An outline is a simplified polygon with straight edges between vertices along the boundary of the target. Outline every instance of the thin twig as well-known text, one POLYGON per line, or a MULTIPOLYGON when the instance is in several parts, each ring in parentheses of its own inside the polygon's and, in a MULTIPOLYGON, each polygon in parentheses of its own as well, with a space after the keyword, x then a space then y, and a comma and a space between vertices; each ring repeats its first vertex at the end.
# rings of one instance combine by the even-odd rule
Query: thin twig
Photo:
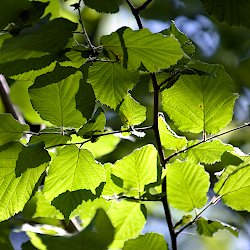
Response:
POLYGON ((126 0, 127 3, 130 8, 132 13, 136 20, 137 24, 139 28, 140 29, 144 28, 143 27, 139 13, 139 11, 134 7, 130 1, 131 0, 126 0))
POLYGON ((174 153, 165 159, 165 163, 169 162, 169 160, 178 155, 187 151, 188 150, 193 148, 199 145, 212 140, 213 139, 214 139, 229 133, 234 132, 241 129, 246 127, 250 127, 250 122, 246 123, 245 124, 230 130, 224 132, 210 137, 205 140, 202 140, 197 143, 190 146, 184 149, 174 153))
POLYGON ((142 4, 142 5, 137 8, 136 7, 137 12, 140 12, 146 9, 148 5, 153 1, 151 0, 147 0, 147 1, 142 4))

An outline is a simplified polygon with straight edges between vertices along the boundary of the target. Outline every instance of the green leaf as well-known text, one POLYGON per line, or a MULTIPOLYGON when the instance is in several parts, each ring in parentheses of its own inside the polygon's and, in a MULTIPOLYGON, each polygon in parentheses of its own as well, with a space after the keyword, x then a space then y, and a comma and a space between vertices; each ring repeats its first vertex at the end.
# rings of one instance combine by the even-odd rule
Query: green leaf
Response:
POLYGON ((170 149, 178 151, 182 149, 187 146, 187 141, 185 137, 183 136, 179 136, 173 131, 172 131, 170 127, 166 122, 162 114, 158 118, 159 130, 161 142, 162 146, 167 150, 168 149, 170 149))
MULTIPOLYGON (((197 163, 202 162, 208 164, 213 164, 213 163, 221 161, 221 158, 223 154, 227 151, 233 151, 233 146, 226 144, 222 143, 221 141, 216 139, 217 140, 208 141, 200 144, 194 147, 189 149, 183 154, 184 158, 187 158, 189 162, 190 161, 197 163)), ((189 141, 188 143, 188 147, 190 147, 195 144, 199 141, 189 141)))
POLYGON ((89 69, 88 82, 92 85, 96 98, 103 104, 105 104, 113 109, 115 109, 119 103, 123 100, 126 95, 128 90, 131 90, 138 81, 139 80, 139 76, 138 72, 131 72, 125 69, 117 63, 97 62, 89 69))
POLYGON ((250 186, 250 156, 242 157, 241 158, 244 162, 237 166, 228 166, 222 175, 219 180, 215 185, 214 190, 217 194, 221 196, 224 203, 228 206, 235 210, 243 210, 250 211, 250 202, 249 198, 250 186))
POLYGON ((184 226, 191 222, 192 220, 192 215, 188 214, 190 215, 184 215, 181 220, 179 220, 174 226, 175 231, 176 229, 182 226, 184 226))
POLYGON ((220 230, 227 230, 235 236, 238 237, 239 232, 236 228, 229 225, 221 222, 219 221, 214 221, 208 220, 204 218, 200 218, 196 221, 197 225, 197 232, 201 235, 211 237, 213 236, 213 234, 220 230))
POLYGON ((190 39, 188 38, 186 34, 180 31, 176 26, 174 22, 175 21, 171 21, 170 28, 161 32, 162 34, 167 35, 173 36, 178 40, 181 45, 182 50, 188 55, 186 56, 192 57, 195 51, 195 47, 190 39))
POLYGON ((178 161, 167 165, 167 186, 169 203, 177 209, 187 212, 189 212, 196 208, 201 208, 206 204, 207 198, 207 193, 210 185, 209 178, 209 174, 205 171, 203 166, 188 162, 183 162, 178 161))
POLYGON ((199 76, 197 75, 182 75, 174 85, 174 86, 169 89, 165 89, 162 93, 162 103, 163 109, 175 123, 180 131, 187 131, 195 133, 199 133, 203 131, 210 134, 216 133, 226 126, 232 119, 234 103, 237 96, 233 92, 233 81, 220 65, 212 65, 199 63, 191 67, 199 70, 214 74, 214 77, 206 75, 199 76))
POLYGON ((21 157, 19 160, 19 155, 24 149, 24 154, 27 154, 26 148, 21 144, 17 142, 6 144, 0 147, 0 203, 0 221, 6 220, 15 214, 21 211, 29 199, 32 194, 33 190, 41 175, 45 170, 48 165, 49 156, 43 149, 38 147, 29 154, 29 163, 24 162, 21 157), (22 171, 21 175, 18 178, 16 175, 16 163, 22 171), (39 157, 45 157, 42 159, 39 157), (40 165, 38 163, 39 161, 40 165))
POLYGON ((67 250, 71 249, 78 250, 105 250, 112 241, 114 236, 114 228, 111 223, 110 220, 104 211, 101 209, 97 211, 97 212, 91 224, 87 228, 80 232, 71 236, 59 236, 39 235, 43 243, 47 246, 47 250, 67 250))
POLYGON ((130 154, 124 157, 120 160, 116 161, 111 171, 112 175, 113 175, 123 180, 123 187, 126 191, 128 195, 140 196, 144 191, 145 184, 146 185, 157 181, 157 151, 153 145, 147 145, 135 150, 130 154))
POLYGON ((107 1, 103 0, 84 0, 85 5, 86 5, 91 8, 95 9, 97 11, 103 13, 101 12, 110 13, 115 13, 119 11, 119 5, 123 2, 120 0, 111 0, 107 1))
POLYGON ((22 136, 24 131, 29 131, 29 126, 25 124, 21 124, 15 119, 14 119, 12 115, 7 113, 5 114, 0 114, 0 145, 2 145, 8 142, 13 141, 19 140, 22 136))
POLYGON ((87 123, 82 126, 77 133, 77 135, 82 137, 85 139, 91 138, 93 135, 104 132, 104 128, 106 124, 106 118, 104 112, 101 110, 103 109, 98 109, 94 117, 87 123))
POLYGON ((225 22, 230 25, 243 26, 250 28, 250 22, 249 18, 250 14, 250 5, 249 1, 241 0, 233 0, 229 1, 225 0, 218 1, 214 0, 202 0, 203 5, 208 14, 214 17, 218 20, 222 22, 225 22))
POLYGON ((150 72, 156 72, 161 69, 166 68, 177 63, 177 61, 183 57, 183 52, 179 43, 175 38, 171 37, 166 37, 161 34, 155 34, 151 33, 148 29, 143 29, 136 31, 134 31, 127 27, 123 27, 118 30, 110 35, 101 37, 101 43, 108 52, 117 57, 120 58, 123 63, 123 66, 129 70, 136 70, 142 65, 150 72))
POLYGON ((115 235, 114 240, 111 245, 109 249, 119 249, 123 247, 125 241, 131 238, 138 236, 146 223, 145 206, 139 203, 126 201, 114 203, 107 212, 108 215, 115 229, 115 235), (120 213, 116 211, 123 211, 120 213))
POLYGON ((0 248, 4 250, 14 250, 9 237, 10 237, 11 229, 11 224, 10 226, 9 222, 4 222, 0 223, 0 233, 1 231, 0 238, 0 248))
POLYGON ((124 100, 121 105, 119 109, 119 113, 123 124, 126 126, 133 126, 138 125, 145 121, 146 119, 146 107, 143 106, 138 102, 132 98, 130 94, 127 94, 127 96, 125 96, 124 100))
POLYGON ((35 212, 32 217, 35 218, 43 217, 48 218, 55 218, 61 220, 65 219, 61 212, 57 210, 54 206, 51 205, 49 201, 47 201, 42 193, 43 192, 38 191, 35 196, 36 200, 36 208, 35 212))
POLYGON ((141 235, 138 237, 137 238, 126 241, 124 245, 123 250, 130 250, 134 249, 139 250, 167 250, 168 248, 167 244, 164 238, 164 236, 156 233, 148 233, 144 235, 141 235))
POLYGON ((73 127, 79 127, 87 121, 82 115, 80 111, 76 109, 76 104, 75 97, 78 91, 79 87, 79 82, 82 77, 82 73, 71 67, 62 67, 57 65, 53 71, 40 76, 36 79, 34 84, 29 88, 29 92, 32 104, 34 108, 40 115, 44 119, 49 121, 53 124, 58 126, 73 127))
POLYGON ((78 190, 83 189, 91 190, 91 192, 95 193, 95 189, 102 183, 100 182, 105 182, 105 171, 102 165, 96 162, 92 154, 88 150, 84 149, 80 149, 73 145, 69 145, 60 150, 57 156, 54 157, 52 162, 50 166, 48 175, 45 180, 44 190, 44 194, 46 199, 51 201, 60 194, 66 191, 74 191, 78 190))

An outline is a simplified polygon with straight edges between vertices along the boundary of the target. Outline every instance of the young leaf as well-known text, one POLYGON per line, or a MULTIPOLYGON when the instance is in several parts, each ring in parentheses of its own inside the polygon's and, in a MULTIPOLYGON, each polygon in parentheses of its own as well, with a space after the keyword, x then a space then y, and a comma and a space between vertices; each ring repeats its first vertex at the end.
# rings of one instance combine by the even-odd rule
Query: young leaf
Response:
MULTIPOLYGON (((204 142, 194 147, 189 149, 183 154, 184 158, 187 158, 188 160, 193 162, 197 164, 197 163, 202 162, 208 164, 212 164, 221 160, 222 155, 227 151, 233 151, 233 146, 222 143, 221 141, 216 139, 216 140, 204 142)), ((196 141, 191 141, 188 143, 188 147, 189 147, 196 144, 198 142, 196 141)))
POLYGON ((119 5, 120 5, 122 1, 120 0, 111 0, 107 1, 103 0, 84 0, 85 5, 87 5, 89 7, 94 9, 99 12, 111 13, 115 13, 119 11, 119 5))
POLYGON ((29 126, 25 124, 20 124, 16 119, 15 120, 11 114, 5 113, 7 114, 0 114, 0 146, 8 142, 13 141, 19 140, 22 136, 24 131, 29 131, 29 126))
POLYGON ((0 147, 0 170, 1 168, 0 175, 0 222, 8 219, 12 216, 21 211, 29 199, 41 175, 45 170, 48 165, 48 162, 50 158, 47 152, 41 147, 36 147, 29 155, 29 162, 27 163, 22 160, 19 161, 18 166, 22 171, 21 175, 17 176, 16 172, 16 165, 19 159, 19 154, 26 148, 21 144, 17 142, 6 144, 0 147))
POLYGON ((101 42, 105 49, 122 60, 123 66, 129 70, 136 70, 142 65, 150 72, 156 72, 160 69, 167 68, 172 65, 176 64, 177 61, 183 57, 183 52, 179 43, 175 38, 171 37, 165 37, 161 34, 155 34, 151 33, 148 29, 143 29, 136 31, 134 31, 127 27, 123 27, 109 35, 101 37, 101 42))
POLYGON ((157 181, 157 151, 153 145, 147 145, 143 147, 135 150, 130 154, 124 157, 120 160, 116 161, 111 171, 112 175, 122 179, 123 183, 123 188, 127 191, 128 195, 133 195, 137 196, 144 192, 144 186, 151 183, 157 181))
POLYGON ((100 182, 105 182, 105 171, 102 165, 96 162, 92 154, 88 150, 84 149, 80 149, 73 145, 69 145, 60 150, 57 156, 54 157, 52 162, 50 166, 48 175, 45 180, 44 191, 45 198, 50 201, 52 200, 60 194, 66 191, 73 191, 83 189, 91 190, 91 192, 95 193, 95 189, 102 183, 100 182))
POLYGON ((138 125, 145 121, 146 119, 146 107, 145 107, 141 105, 135 100, 132 98, 130 94, 127 94, 127 96, 125 96, 124 100, 121 105, 119 111, 120 116, 123 124, 128 127, 138 125))
POLYGON ((166 122, 163 116, 161 114, 158 118, 159 129, 160 137, 162 145, 165 149, 170 149, 178 151, 182 149, 187 146, 187 141, 185 137, 183 136, 179 136, 173 131, 172 131, 170 127, 166 122))
POLYGON ((234 102, 237 97, 233 92, 233 81, 220 65, 198 64, 194 68, 216 75, 214 77, 206 75, 199 76, 197 75, 182 75, 174 85, 174 86, 169 89, 165 89, 162 93, 162 105, 164 110, 176 124, 181 131, 187 131, 195 133, 199 133, 203 131, 210 134, 216 133, 230 122, 232 118, 234 102))
POLYGON ((29 92, 31 99, 32 104, 34 108, 40 115, 44 119, 49 121, 53 124, 58 126, 69 127, 79 127, 87 121, 82 115, 80 111, 76 109, 76 105, 75 96, 78 91, 79 87, 79 82, 82 77, 82 73, 71 67, 62 67, 57 65, 53 71, 48 73, 44 75, 39 76, 35 81, 34 85, 29 88, 29 92))
POLYGON ((224 203, 233 209, 238 210, 243 210, 250 211, 250 202, 249 198, 250 186, 250 156, 242 157, 242 159, 244 162, 237 166, 228 166, 224 173, 222 175, 219 180, 215 185, 214 190, 217 194, 221 196, 224 203))
POLYGON ((106 213, 101 209, 99 209, 96 214, 91 224, 85 229, 78 233, 71 236, 58 236, 42 235, 38 235, 41 239, 43 243, 47 246, 47 250, 70 250, 68 249, 80 250, 84 249, 89 250, 105 250, 112 241, 114 236, 114 228, 111 223, 106 213))
POLYGON ((220 230, 224 230, 223 229, 227 230, 235 236, 238 237, 239 231, 235 228, 227 224, 223 223, 219 221, 214 221, 208 220, 204 218, 200 218, 196 221, 197 225, 197 232, 201 235, 211 237, 213 236, 213 234, 220 230))
POLYGON ((164 238, 164 236, 156 233, 148 233, 144 235, 141 235, 138 237, 134 239, 131 239, 125 242, 123 249, 124 250, 130 250, 134 249, 139 250, 167 250, 168 248, 167 244, 164 238))
POLYGON ((139 76, 138 72, 131 72, 125 69, 117 63, 97 62, 89 69, 88 82, 92 85, 96 98, 103 104, 105 104, 113 109, 115 109, 119 103, 123 100, 126 95, 128 90, 131 90, 138 81, 139 80, 139 76))
POLYGON ((195 165, 194 163, 188 162, 183 162, 178 161, 167 165, 167 186, 169 203, 177 209, 187 212, 189 212, 196 208, 201 208, 206 204, 207 198, 207 193, 210 185, 209 178, 209 174, 205 171, 203 166, 199 165, 195 165))

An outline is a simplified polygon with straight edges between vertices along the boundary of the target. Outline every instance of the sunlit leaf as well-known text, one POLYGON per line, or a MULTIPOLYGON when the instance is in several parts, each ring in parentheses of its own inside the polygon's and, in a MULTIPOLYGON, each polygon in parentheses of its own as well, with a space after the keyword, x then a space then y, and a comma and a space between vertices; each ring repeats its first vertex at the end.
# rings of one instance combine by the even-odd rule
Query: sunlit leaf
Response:
POLYGON ((120 160, 116 161, 111 171, 112 175, 114 175, 119 178, 122 179, 123 185, 122 187, 126 190, 128 194, 139 196, 144 191, 144 187, 148 184, 157 181, 157 151, 153 145, 147 145, 143 147, 135 150, 130 154, 124 157, 120 160))
POLYGON ((213 74, 215 76, 202 75, 204 76, 192 75, 182 75, 179 79, 170 89, 165 89, 162 93, 162 105, 164 110, 176 124, 181 131, 187 131, 197 133, 204 131, 210 134, 214 134, 227 125, 232 120, 234 102, 237 96, 233 92, 233 81, 220 65, 198 64, 194 68, 213 74))
POLYGON ((196 221, 197 225, 197 232, 201 235, 211 237, 213 236, 213 234, 220 230, 227 230, 235 236, 238 237, 239 231, 234 227, 224 223, 217 221, 208 220, 204 218, 200 218, 196 221))
POLYGON ((245 161, 237 166, 228 166, 216 184, 214 190, 217 194, 221 196, 224 203, 228 206, 236 210, 243 210, 250 211, 250 202, 249 198, 250 188, 250 156, 240 158, 245 161))
POLYGON ((125 69, 117 63, 97 62, 89 69, 88 81, 92 86, 96 97, 101 103, 107 105, 113 109, 115 109, 119 103, 123 100, 126 95, 128 90, 132 89, 139 79, 139 75, 138 72, 131 72, 125 69))
MULTIPOLYGON (((222 143, 220 140, 214 140, 210 141, 207 141, 187 150, 183 155, 186 158, 190 161, 197 163, 202 162, 207 164, 211 164, 220 161, 223 154, 227 151, 232 151, 233 149, 232 145, 222 143)), ((191 141, 188 143, 188 147, 190 147, 195 144, 199 141, 191 141)))
POLYGON ((0 146, 8 142, 13 141, 19 140, 22 136, 24 131, 29 131, 29 126, 25 124, 21 124, 15 119, 14 119, 12 115, 7 113, 5 114, 0 114, 0 146))
POLYGON ((110 35, 101 37, 101 42, 105 49, 122 60, 124 67, 130 70, 136 70, 142 65, 150 72, 156 72, 160 69, 167 68, 172 65, 176 64, 177 61, 183 57, 183 52, 179 43, 175 38, 171 37, 165 37, 161 34, 155 34, 151 33, 148 29, 142 29, 138 31, 133 31, 131 28, 123 27, 118 30, 110 35))
POLYGON ((29 88, 29 92, 31 99, 32 104, 34 108, 40 115, 43 119, 49 121, 53 124, 58 126, 73 127, 79 127, 87 121, 82 115, 80 111, 76 109, 76 104, 75 97, 78 91, 79 87, 79 82, 82 76, 81 72, 71 67, 62 67, 57 65, 54 71, 48 73, 40 76, 36 79, 34 84, 29 88))
POLYGON ((21 211, 29 199, 41 175, 45 170, 48 164, 50 158, 48 154, 42 147, 43 146, 36 147, 31 150, 25 148, 21 143, 16 142, 6 144, 0 147, 0 215, 0 221, 6 220, 15 214, 21 211), (23 156, 26 157, 27 163, 22 158, 19 158, 19 154, 21 154, 23 149, 23 156), (29 150, 29 156, 26 155, 29 150))
POLYGON ((183 162, 178 161, 167 165, 167 183, 168 199, 170 204, 174 207, 180 210, 184 211, 189 212, 196 208, 201 208, 206 204, 207 198, 207 193, 210 185, 208 172, 207 174, 203 166, 188 162, 183 162))
POLYGON ((183 136, 179 136, 173 131, 172 131, 170 127, 166 122, 163 116, 161 114, 158 119, 159 126, 159 130, 161 142, 162 146, 166 149, 171 149, 179 151, 180 150, 187 146, 187 141, 185 137, 183 136))
POLYGON ((124 245, 123 250, 129 250, 133 249, 140 250, 167 250, 168 248, 167 244, 164 238, 164 236, 156 233, 148 233, 144 235, 141 235, 138 237, 137 238, 126 241, 124 245))
POLYGON ((102 165, 96 162, 92 154, 88 150, 84 149, 80 149, 73 145, 68 145, 59 151, 58 155, 54 157, 52 162, 50 166, 48 175, 45 180, 44 191, 45 199, 52 200, 60 194, 66 191, 74 191, 78 190, 83 189, 91 190, 91 192, 95 193, 95 189, 99 186, 101 182, 105 182, 105 171, 102 165))

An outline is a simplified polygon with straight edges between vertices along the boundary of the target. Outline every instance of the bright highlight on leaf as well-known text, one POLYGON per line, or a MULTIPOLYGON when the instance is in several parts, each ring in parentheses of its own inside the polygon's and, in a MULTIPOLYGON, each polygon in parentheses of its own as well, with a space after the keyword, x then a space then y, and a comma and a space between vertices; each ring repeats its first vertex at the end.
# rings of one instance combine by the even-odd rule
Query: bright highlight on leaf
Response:
POLYGON ((76 109, 76 104, 75 97, 78 91, 80 79, 82 78, 82 73, 78 71, 71 67, 62 67, 57 65, 53 72, 50 72, 37 78, 34 84, 29 88, 29 92, 31 99, 32 104, 34 108, 40 115, 43 119, 49 121, 53 124, 58 126, 67 127, 79 127, 87 121, 82 115, 80 111, 76 109))
POLYGON ((208 173, 205 171, 203 166, 188 162, 183 162, 178 161, 167 165, 167 187, 169 203, 177 209, 187 212, 189 212, 196 208, 201 208, 206 204, 207 198, 207 193, 210 185, 208 173))
POLYGON ((125 69, 117 63, 97 62, 89 69, 88 81, 92 86, 97 100, 98 100, 103 104, 105 104, 113 109, 116 109, 117 105, 123 100, 126 95, 128 90, 131 90, 138 81, 139 80, 139 76, 138 72, 131 72, 125 69))
MULTIPOLYGON (((183 154, 184 158, 187 158, 189 162, 190 161, 194 162, 196 164, 200 162, 208 164, 212 164, 221 160, 222 155, 227 151, 233 151, 233 146, 222 143, 220 140, 214 140, 212 141, 208 141, 189 149, 183 154)), ((194 145, 199 141, 191 141, 188 143, 188 147, 194 145)))
POLYGON ((0 146, 8 142, 13 141, 19 140, 22 136, 24 131, 29 131, 29 126, 27 125, 21 124, 15 119, 14 119, 12 115, 7 113, 5 114, 0 114, 0 146))
POLYGON ((183 56, 183 52, 179 43, 175 38, 171 37, 166 37, 161 34, 155 34, 151 33, 148 29, 144 29, 136 31, 134 31, 127 27, 123 27, 118 30, 110 35, 101 37, 101 42, 105 49, 114 56, 120 58, 123 64, 123 66, 129 70, 136 70, 142 65, 150 72, 156 72, 161 69, 170 67, 172 65, 176 64, 183 56))
POLYGON ((199 133, 203 131, 207 133, 212 134, 219 132, 223 128, 231 121, 233 113, 234 102, 237 97, 233 92, 233 81, 220 65, 199 64, 192 68, 213 74, 211 76, 203 75, 204 76, 192 75, 182 75, 176 83, 169 89, 165 89, 162 93, 162 105, 164 110, 176 124, 181 131, 187 131, 195 133, 199 133))
POLYGON ((224 203, 233 209, 242 211, 243 210, 250 211, 250 202, 249 198, 250 190, 250 157, 246 156, 241 159, 245 161, 238 166, 228 166, 216 184, 214 190, 217 194, 221 196, 224 203))
POLYGON ((122 179, 123 187, 126 191, 128 195, 140 196, 144 191, 144 187, 148 184, 157 181, 157 170, 156 166, 157 162, 157 151, 153 145, 147 145, 143 147, 135 150, 130 154, 124 157, 120 160, 116 161, 111 172, 115 176, 122 179))
POLYGON ((164 236, 156 233, 148 233, 144 235, 141 235, 137 238, 126 241, 124 245, 123 250, 130 250, 134 249, 139 250, 167 250, 168 248, 167 244, 164 238, 164 236))
POLYGON ((183 136, 179 136, 173 131, 172 131, 170 127, 166 122, 163 116, 161 114, 158 118, 159 127, 159 131, 160 135, 161 143, 166 150, 169 149, 175 150, 178 151, 182 149, 187 146, 187 139, 183 136))
POLYGON ((42 147, 38 147, 29 154, 29 162, 20 161, 18 169, 23 170, 17 174, 17 171, 16 165, 18 160, 20 160, 19 155, 25 148, 23 145, 17 142, 12 142, 0 147, 0 221, 6 220, 13 216, 22 210, 24 206, 28 201, 41 175, 45 170, 47 166, 50 159, 49 155, 42 147), (32 164, 40 162, 38 164, 32 164))
POLYGON ((95 189, 99 186, 101 182, 105 182, 105 171, 102 165, 96 162, 92 154, 88 150, 84 149, 79 149, 74 145, 70 145, 65 147, 59 151, 58 155, 54 157, 50 166, 48 175, 45 180, 44 190, 44 194, 46 199, 51 201, 60 194, 66 191, 73 191, 83 189, 91 190, 92 193, 95 193, 95 189))
POLYGON ((146 107, 143 106, 134 99, 133 98, 129 93, 124 99, 124 100, 121 105, 119 111, 120 116, 123 124, 127 127, 138 125, 145 121, 146 119, 146 107))

